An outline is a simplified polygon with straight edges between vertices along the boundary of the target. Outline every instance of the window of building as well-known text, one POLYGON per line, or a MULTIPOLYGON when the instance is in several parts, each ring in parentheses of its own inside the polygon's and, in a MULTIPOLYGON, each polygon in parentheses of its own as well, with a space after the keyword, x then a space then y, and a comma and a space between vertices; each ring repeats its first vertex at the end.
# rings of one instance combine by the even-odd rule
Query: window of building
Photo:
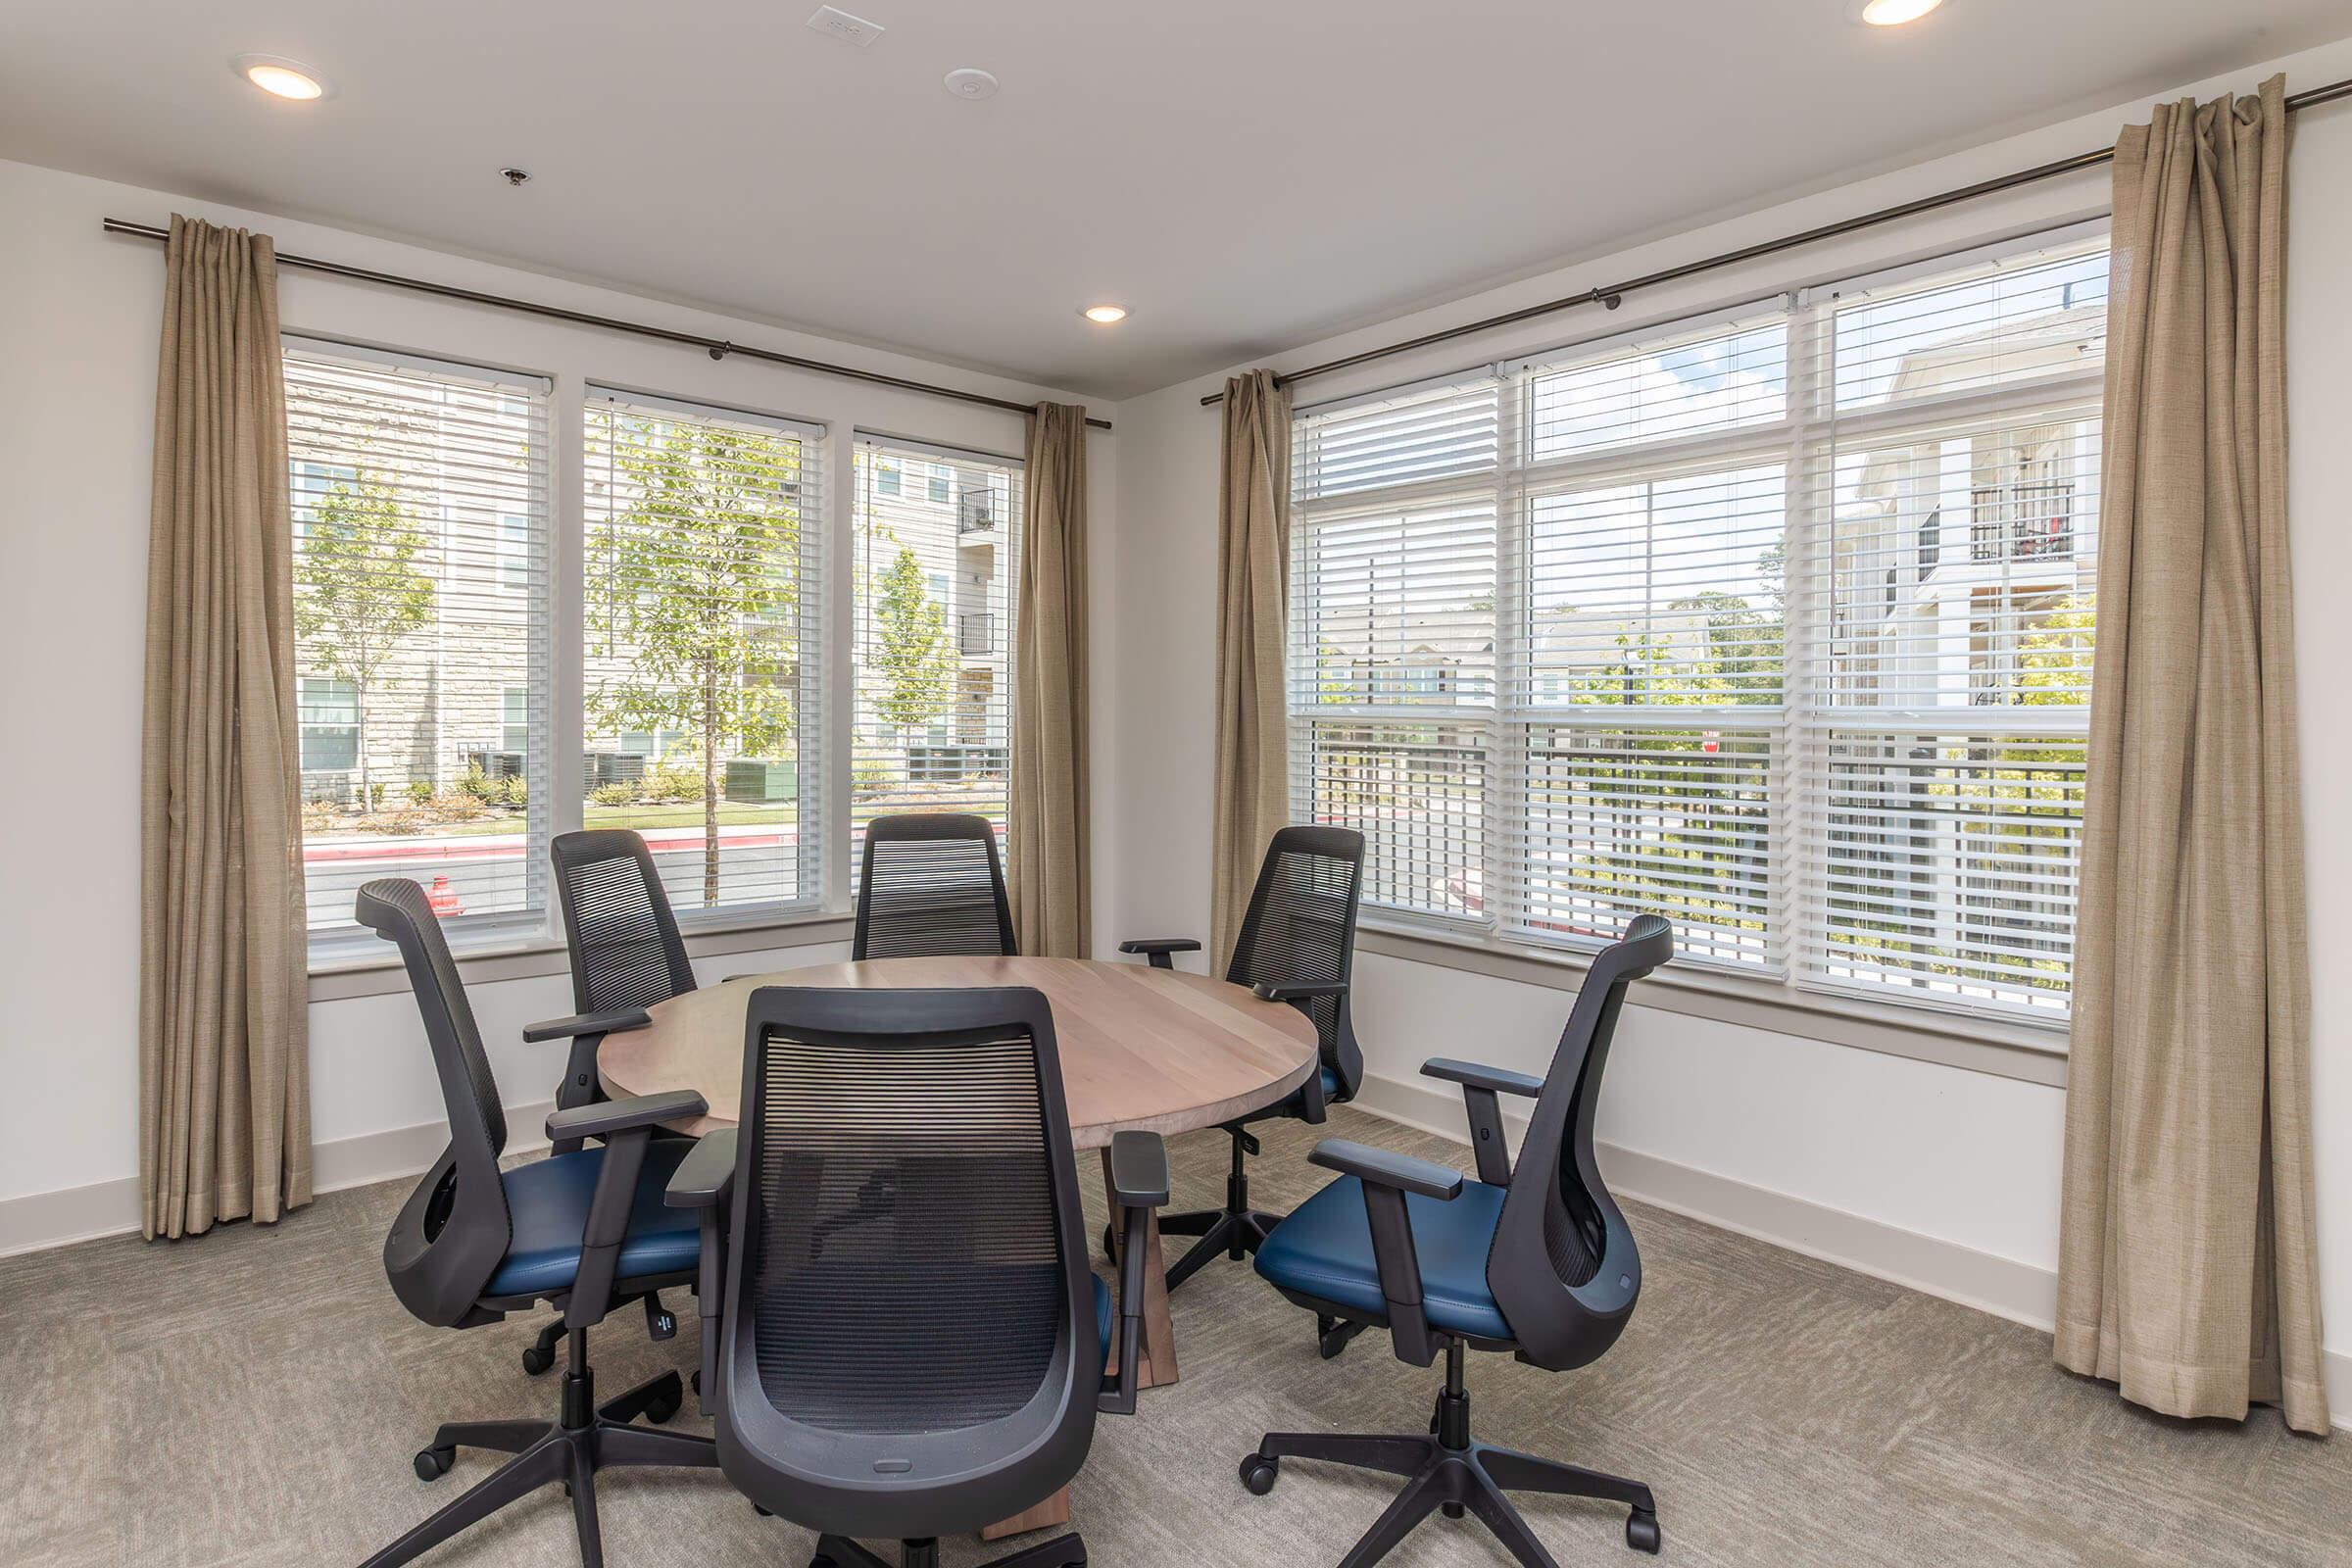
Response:
POLYGON ((1295 797, 1305 818, 1357 825, 1368 837, 1365 900, 1380 915, 1545 947, 1597 945, 1642 910, 1672 917, 1688 960, 1801 987, 2062 1023, 2067 1010, 2091 647, 2106 248, 2087 236, 1813 290, 1785 306, 1511 363, 1479 373, 1300 411, 1296 417, 1292 690, 1295 797))

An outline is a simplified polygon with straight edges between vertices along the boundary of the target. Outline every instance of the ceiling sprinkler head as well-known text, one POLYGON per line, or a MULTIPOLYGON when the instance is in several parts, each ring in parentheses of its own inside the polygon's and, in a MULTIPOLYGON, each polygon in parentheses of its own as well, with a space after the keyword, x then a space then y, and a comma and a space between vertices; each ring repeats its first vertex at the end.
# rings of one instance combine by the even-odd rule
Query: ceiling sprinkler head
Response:
POLYGON ((513 186, 519 187, 532 177, 528 172, 518 168, 509 167, 503 169, 498 172, 513 186))

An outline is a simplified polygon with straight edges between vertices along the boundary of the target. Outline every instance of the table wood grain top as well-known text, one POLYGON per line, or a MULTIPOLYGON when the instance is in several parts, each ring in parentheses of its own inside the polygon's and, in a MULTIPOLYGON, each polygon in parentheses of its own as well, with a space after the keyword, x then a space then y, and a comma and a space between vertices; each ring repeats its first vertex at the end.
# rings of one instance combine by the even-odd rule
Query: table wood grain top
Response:
POLYGON ((705 1096, 710 1113, 680 1128, 695 1134, 738 1122, 748 1002, 753 990, 767 985, 856 989, 1026 986, 1042 991, 1052 1007, 1073 1142, 1078 1150, 1105 1147, 1114 1132, 1133 1129, 1176 1134, 1221 1123, 1288 1097, 1318 1065, 1313 1022, 1291 1004, 1261 1002, 1249 989, 1200 975, 1135 964, 1058 958, 956 956, 866 960, 736 977, 655 1005, 648 1028, 607 1036, 599 1053, 599 1069, 608 1093, 616 1097, 691 1088, 705 1096))

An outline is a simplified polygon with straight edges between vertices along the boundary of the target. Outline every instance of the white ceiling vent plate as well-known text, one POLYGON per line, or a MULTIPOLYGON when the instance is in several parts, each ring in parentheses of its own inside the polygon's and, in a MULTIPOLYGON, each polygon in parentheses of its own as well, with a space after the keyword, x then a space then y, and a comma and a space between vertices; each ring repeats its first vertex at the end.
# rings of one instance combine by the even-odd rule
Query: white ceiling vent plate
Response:
POLYGON ((820 7, 808 20, 807 25, 812 29, 854 44, 861 48, 870 47, 886 29, 881 24, 857 17, 828 4, 820 7))

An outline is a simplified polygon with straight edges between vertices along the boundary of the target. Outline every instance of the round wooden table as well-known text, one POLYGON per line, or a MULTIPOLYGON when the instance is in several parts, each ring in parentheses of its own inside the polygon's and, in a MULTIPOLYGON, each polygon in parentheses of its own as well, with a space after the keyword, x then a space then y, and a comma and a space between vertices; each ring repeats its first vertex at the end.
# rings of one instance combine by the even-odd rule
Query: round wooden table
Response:
POLYGON ((1317 1063, 1317 1036, 1311 1020, 1290 1004, 1262 1002, 1247 988, 1198 975, 1143 965, 1058 958, 955 956, 875 959, 735 977, 650 1007, 650 1026, 605 1037, 598 1065, 607 1093, 618 1097, 692 1088, 704 1096, 710 1114, 679 1128, 696 1134, 739 1121, 748 999, 760 986, 865 989, 1033 987, 1043 993, 1051 1005, 1074 1148, 1106 1148, 1116 1130, 1149 1130, 1170 1135, 1213 1126, 1285 1098, 1301 1085, 1317 1063))
MULTIPOLYGON (((856 961, 736 977, 651 1006, 649 1027, 605 1037, 598 1067, 608 1094, 618 1097, 691 1088, 703 1095, 710 1112, 678 1129, 697 1134, 739 1122, 749 996, 763 985, 862 989, 1029 986, 1043 993, 1051 1005, 1074 1148, 1102 1149, 1108 1193, 1107 1147, 1115 1131, 1144 1130, 1174 1134, 1214 1126, 1286 1098, 1319 1063, 1313 1021, 1290 1004, 1263 1002, 1247 988, 1185 972, 1129 964, 1056 958, 955 956, 856 961)), ((1174 1383, 1178 1375, 1157 1217, 1149 1215, 1138 1387, 1174 1383)), ((981 1533, 993 1538, 1068 1523, 1067 1488, 1043 1503, 981 1533)))

